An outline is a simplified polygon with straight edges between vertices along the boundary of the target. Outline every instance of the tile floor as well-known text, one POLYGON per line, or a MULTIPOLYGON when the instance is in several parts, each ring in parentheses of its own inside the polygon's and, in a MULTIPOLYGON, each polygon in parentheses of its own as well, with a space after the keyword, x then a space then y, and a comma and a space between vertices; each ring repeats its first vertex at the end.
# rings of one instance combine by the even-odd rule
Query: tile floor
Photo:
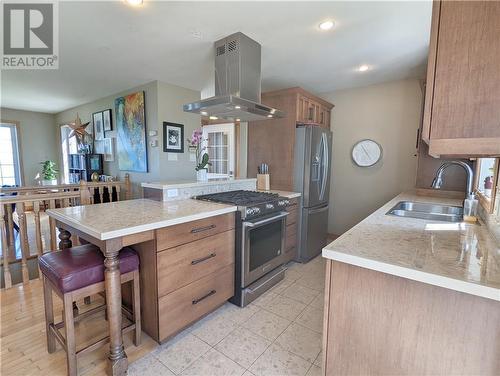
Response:
POLYGON ((157 376, 159 375, 206 376, 282 376, 287 375, 312 376, 321 374, 321 354, 325 265, 323 257, 319 256, 306 264, 291 263, 284 280, 251 304, 242 309, 228 303, 182 332, 144 357, 131 364, 129 368, 129 375, 157 376))

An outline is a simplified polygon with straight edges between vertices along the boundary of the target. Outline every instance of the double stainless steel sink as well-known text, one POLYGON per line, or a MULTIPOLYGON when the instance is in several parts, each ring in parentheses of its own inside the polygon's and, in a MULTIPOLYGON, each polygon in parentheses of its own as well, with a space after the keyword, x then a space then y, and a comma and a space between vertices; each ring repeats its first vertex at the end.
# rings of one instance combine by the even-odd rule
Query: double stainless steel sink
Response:
POLYGON ((430 220, 450 222, 461 222, 463 219, 463 208, 456 206, 450 206, 427 203, 414 202, 410 201, 400 201, 385 214, 403 217, 407 217, 430 220))

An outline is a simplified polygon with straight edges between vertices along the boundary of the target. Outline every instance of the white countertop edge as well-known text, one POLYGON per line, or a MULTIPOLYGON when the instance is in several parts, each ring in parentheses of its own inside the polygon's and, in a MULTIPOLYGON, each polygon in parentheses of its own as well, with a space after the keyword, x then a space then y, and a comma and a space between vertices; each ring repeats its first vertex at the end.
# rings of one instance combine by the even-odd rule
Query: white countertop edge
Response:
POLYGON ((199 181, 175 183, 175 182, 170 183, 154 182, 145 182, 141 183, 141 187, 146 188, 160 189, 191 188, 189 187, 206 186, 224 184, 232 184, 256 181, 256 178, 243 178, 241 179, 214 180, 210 180, 203 182, 199 181))
POLYGON ((296 192, 292 192, 294 193, 289 193, 282 196, 290 199, 294 198, 298 198, 301 197, 301 193, 296 192))
POLYGON ((129 227, 125 229, 100 233, 96 232, 91 228, 80 224, 72 219, 71 217, 47 210, 47 214, 60 222, 67 224, 99 240, 107 240, 123 236, 131 235, 146 231, 152 230, 202 219, 237 211, 237 206, 230 206, 218 209, 191 215, 182 216, 182 217, 165 220, 147 224, 137 226, 129 227))
POLYGON ((298 192, 293 192, 278 190, 272 190, 274 189, 268 190, 261 190, 257 189, 257 192, 272 193, 278 194, 283 197, 290 199, 294 198, 298 198, 302 196, 302 193, 298 192))
POLYGON ((462 281, 456 279, 420 271, 413 269, 381 262, 347 254, 332 250, 322 249, 322 257, 332 260, 337 261, 396 276, 445 288, 452 290, 457 291, 498 301, 500 301, 500 289, 481 285, 474 283, 462 281))

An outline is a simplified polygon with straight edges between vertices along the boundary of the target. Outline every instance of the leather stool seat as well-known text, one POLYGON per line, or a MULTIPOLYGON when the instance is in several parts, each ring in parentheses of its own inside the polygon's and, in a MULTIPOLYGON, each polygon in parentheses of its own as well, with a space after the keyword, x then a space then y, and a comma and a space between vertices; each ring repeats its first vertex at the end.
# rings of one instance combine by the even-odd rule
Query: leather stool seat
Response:
MULTIPOLYGON (((69 292, 97 283, 104 281, 104 257, 99 248, 91 244, 86 244, 58 251, 47 253, 39 258, 39 264, 41 272, 63 293, 69 292)), ((127 247, 120 251, 119 255, 120 265, 120 272, 123 274, 139 269, 139 258, 135 251, 127 247)))

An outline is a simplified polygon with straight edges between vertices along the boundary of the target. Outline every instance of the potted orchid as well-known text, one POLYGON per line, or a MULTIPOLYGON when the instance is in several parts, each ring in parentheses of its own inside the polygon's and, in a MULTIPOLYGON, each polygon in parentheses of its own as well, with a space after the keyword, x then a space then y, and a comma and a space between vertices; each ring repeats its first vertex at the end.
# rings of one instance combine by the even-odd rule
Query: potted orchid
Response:
POLYGON ((187 140, 189 149, 196 154, 196 166, 195 168, 198 181, 208 181, 207 171, 208 173, 208 168, 211 164, 209 161, 209 156, 206 151, 207 147, 203 145, 202 129, 195 129, 192 134, 191 138, 187 140))

